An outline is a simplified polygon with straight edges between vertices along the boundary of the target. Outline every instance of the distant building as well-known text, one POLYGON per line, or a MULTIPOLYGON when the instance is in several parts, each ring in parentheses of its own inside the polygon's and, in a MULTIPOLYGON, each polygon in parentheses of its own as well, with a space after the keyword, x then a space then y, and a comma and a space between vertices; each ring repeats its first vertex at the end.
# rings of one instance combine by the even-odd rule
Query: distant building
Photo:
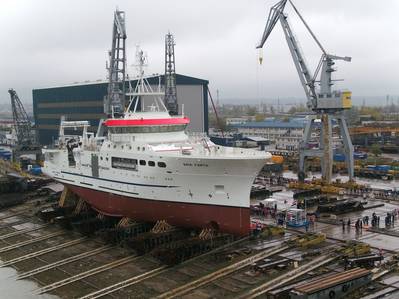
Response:
POLYGON ((262 137, 269 140, 275 144, 276 149, 287 150, 297 150, 304 133, 304 128, 306 124, 307 120, 305 118, 291 119, 291 120, 287 122, 278 120, 270 120, 259 122, 250 122, 243 124, 235 125, 236 131, 244 136, 250 137, 255 136, 262 137))
POLYGON ((232 126, 242 124, 244 124, 248 122, 248 119, 243 117, 239 117, 241 118, 226 118, 226 125, 228 126, 232 126))
MULTIPOLYGON (((108 82, 99 80, 99 82, 87 82, 65 86, 35 89, 33 91, 33 107, 35 124, 37 129, 39 142, 43 145, 49 144, 58 137, 58 131, 61 116, 65 116, 67 120, 88 120, 91 125, 90 131, 96 131, 100 119, 105 118, 103 111, 103 101, 107 92, 108 82)), ((176 75, 177 91, 177 95, 180 113, 184 105, 184 114, 190 118, 191 120, 188 130, 194 132, 208 132, 208 95, 207 91, 208 81, 178 74, 176 75)), ((156 89, 160 79, 162 84, 164 76, 155 75, 147 78, 148 82, 156 89)), ((136 80, 131 80, 131 86, 136 86, 136 80)))

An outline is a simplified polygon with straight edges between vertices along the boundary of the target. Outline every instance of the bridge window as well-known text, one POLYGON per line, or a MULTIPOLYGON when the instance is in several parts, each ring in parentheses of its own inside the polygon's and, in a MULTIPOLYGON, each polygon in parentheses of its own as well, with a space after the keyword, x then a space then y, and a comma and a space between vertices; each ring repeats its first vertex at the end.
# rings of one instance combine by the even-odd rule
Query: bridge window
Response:
POLYGON ((185 123, 184 125, 178 124, 180 125, 172 125, 150 126, 141 126, 119 127, 110 127, 108 128, 111 133, 116 134, 120 134, 139 133, 151 133, 170 132, 174 132, 183 131, 186 127, 185 123))
POLYGON ((140 160, 139 163, 140 165, 145 166, 146 165, 146 161, 144 160, 140 160))
POLYGON ((148 166, 154 167, 155 166, 155 162, 153 161, 148 161, 148 166))
POLYGON ((137 161, 136 159, 122 158, 116 157, 112 157, 112 168, 122 169, 127 170, 132 170, 136 171, 137 169, 137 161))

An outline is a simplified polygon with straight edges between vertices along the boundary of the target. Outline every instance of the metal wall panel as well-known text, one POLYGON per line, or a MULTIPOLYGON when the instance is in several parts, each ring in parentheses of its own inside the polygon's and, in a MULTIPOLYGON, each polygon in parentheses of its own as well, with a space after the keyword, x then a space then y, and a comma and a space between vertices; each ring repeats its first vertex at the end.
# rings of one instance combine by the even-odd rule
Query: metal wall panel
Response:
MULTIPOLYGON (((103 101, 104 97, 107 93, 107 82, 100 82, 98 83, 91 83, 58 87, 37 89, 33 89, 33 107, 35 123, 38 130, 39 141, 42 145, 51 144, 58 135, 58 127, 61 115, 65 115, 68 120, 89 120, 91 125, 91 131, 96 130, 101 115, 103 115, 103 101)), ((177 84, 178 99, 181 111, 182 104, 184 104, 184 111, 186 116, 190 117, 191 123, 188 128, 192 132, 207 132, 208 128, 208 98, 207 89, 208 81, 187 76, 177 74, 176 78, 177 84)), ((159 81, 159 76, 148 78, 149 83, 155 88, 159 81)), ((136 81, 132 79, 131 84, 135 87, 136 81)), ((163 84, 163 78, 161 78, 161 84, 163 84)))

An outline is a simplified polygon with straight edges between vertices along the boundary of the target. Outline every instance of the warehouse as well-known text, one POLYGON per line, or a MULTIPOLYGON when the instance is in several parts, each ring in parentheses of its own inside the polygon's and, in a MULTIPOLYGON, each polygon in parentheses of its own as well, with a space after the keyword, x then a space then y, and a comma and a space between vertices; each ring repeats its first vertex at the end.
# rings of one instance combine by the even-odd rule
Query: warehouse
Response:
POLYGON ((275 143, 276 149, 291 150, 297 150, 300 141, 302 140, 304 132, 304 128, 306 123, 306 119, 292 119, 289 121, 282 121, 273 119, 259 122, 249 122, 242 124, 238 124, 233 126, 238 132, 244 136, 251 137, 262 137, 267 139, 275 143))
MULTIPOLYGON (((97 81, 95 82, 88 82, 65 86, 35 89, 32 91, 33 95, 33 106, 34 118, 39 138, 39 142, 43 145, 51 144, 58 136, 58 130, 61 116, 65 115, 67 120, 88 120, 91 125, 91 131, 96 131, 100 119, 106 117, 103 113, 103 103, 104 97, 107 93, 108 82, 104 81, 97 81)), ((208 132, 208 96, 207 92, 208 84, 207 80, 176 74, 177 90, 177 95, 180 112, 184 104, 184 114, 192 120, 187 130, 194 132, 208 132)), ((163 76, 157 76, 147 78, 149 83, 155 88, 159 83, 160 78, 163 85, 163 76)), ((131 86, 135 86, 137 81, 131 80, 131 86)))

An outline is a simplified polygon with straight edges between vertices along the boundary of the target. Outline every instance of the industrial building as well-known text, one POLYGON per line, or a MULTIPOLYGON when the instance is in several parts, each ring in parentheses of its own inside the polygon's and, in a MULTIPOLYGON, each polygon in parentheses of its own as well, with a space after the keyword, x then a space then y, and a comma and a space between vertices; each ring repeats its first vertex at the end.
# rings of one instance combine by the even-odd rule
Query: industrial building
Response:
MULTIPOLYGON (((58 136, 59 125, 61 116, 65 116, 67 120, 88 120, 91 125, 91 131, 96 131, 100 119, 105 118, 104 109, 104 97, 107 93, 108 81, 97 81, 63 86, 35 89, 32 91, 33 95, 33 106, 34 118, 40 144, 45 145, 51 144, 58 136)), ((188 130, 194 132, 208 132, 208 81, 183 75, 176 74, 177 92, 177 97, 179 104, 179 112, 182 112, 191 119, 188 130)), ((160 78, 162 87, 164 83, 164 75, 158 75, 147 78, 148 82, 157 89, 160 78)), ((136 85, 136 80, 130 80, 131 87, 136 85)))
POLYGON ((260 122, 250 122, 243 124, 239 124, 232 126, 238 131, 236 132, 248 137, 252 137, 256 136, 265 138, 269 140, 275 144, 276 149, 289 150, 298 150, 299 142, 302 140, 306 123, 306 119, 293 119, 287 122, 278 120, 268 120, 260 122))

